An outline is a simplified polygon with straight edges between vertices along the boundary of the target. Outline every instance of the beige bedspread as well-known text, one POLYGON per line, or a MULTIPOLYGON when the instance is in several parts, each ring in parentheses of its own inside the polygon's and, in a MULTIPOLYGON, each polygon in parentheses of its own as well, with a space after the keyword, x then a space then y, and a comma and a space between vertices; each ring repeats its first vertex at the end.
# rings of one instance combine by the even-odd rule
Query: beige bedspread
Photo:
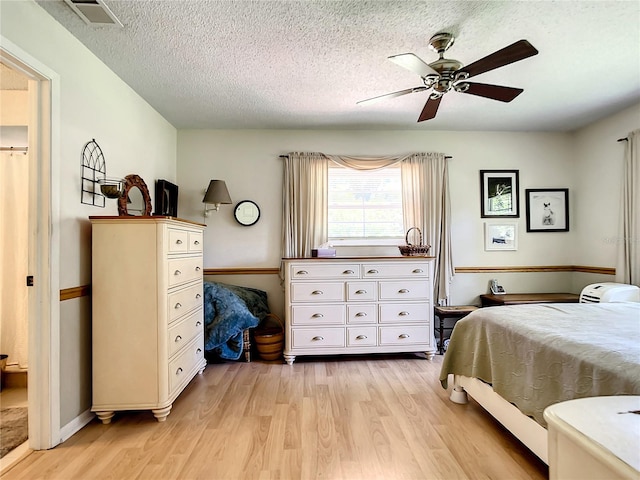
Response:
POLYGON ((545 427, 542 411, 549 405, 569 399, 594 396, 626 394, 640 395, 640 303, 570 304, 559 303, 489 307, 478 309, 457 323, 452 333, 449 345, 443 360, 440 378, 443 387, 447 388, 448 373, 478 378, 492 385, 494 391, 545 427))

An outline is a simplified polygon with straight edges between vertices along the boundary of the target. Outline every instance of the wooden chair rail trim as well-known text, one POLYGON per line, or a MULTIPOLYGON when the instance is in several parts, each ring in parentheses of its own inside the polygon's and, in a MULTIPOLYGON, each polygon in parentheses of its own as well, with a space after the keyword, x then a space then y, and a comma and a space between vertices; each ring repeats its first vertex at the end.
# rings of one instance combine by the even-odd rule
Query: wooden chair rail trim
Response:
POLYGON ((564 266, 514 266, 492 267, 455 267, 455 273, 494 273, 498 272, 503 273, 520 273, 543 272, 575 272, 590 273, 608 275, 615 275, 615 268, 586 266, 564 265, 564 266))
MULTIPOLYGON (((543 272, 577 272, 608 275, 615 275, 615 268, 586 266, 563 265, 565 266, 518 266, 496 267, 456 267, 454 272, 459 274, 474 273, 520 273, 543 272)), ((280 271, 279 268, 204 268, 204 276, 227 275, 278 275, 280 271)), ((60 301, 63 301, 90 295, 91 285, 84 285, 60 290, 60 301)))
POLYGON ((82 286, 74 287, 60 290, 60 301, 63 301, 90 295, 91 285, 84 285, 82 286))

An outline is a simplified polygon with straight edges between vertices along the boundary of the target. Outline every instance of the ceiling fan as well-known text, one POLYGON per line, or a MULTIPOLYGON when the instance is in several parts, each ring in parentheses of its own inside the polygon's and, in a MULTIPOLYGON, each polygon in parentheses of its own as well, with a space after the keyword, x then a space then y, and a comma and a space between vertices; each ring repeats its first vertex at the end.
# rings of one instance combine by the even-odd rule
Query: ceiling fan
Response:
POLYGON ((521 40, 491 54, 466 66, 456 60, 444 58, 444 53, 453 45, 455 38, 451 33, 440 32, 432 36, 429 42, 429 48, 438 53, 439 57, 436 61, 428 64, 413 53, 408 53, 391 56, 389 60, 419 75, 423 81, 423 85, 375 97, 357 102, 361 104, 428 90, 432 90, 426 103, 418 119, 418 123, 435 117, 443 95, 452 90, 457 92, 470 94, 504 102, 510 102, 521 93, 524 89, 482 83, 468 82, 469 78, 536 55, 538 51, 526 40, 521 40))

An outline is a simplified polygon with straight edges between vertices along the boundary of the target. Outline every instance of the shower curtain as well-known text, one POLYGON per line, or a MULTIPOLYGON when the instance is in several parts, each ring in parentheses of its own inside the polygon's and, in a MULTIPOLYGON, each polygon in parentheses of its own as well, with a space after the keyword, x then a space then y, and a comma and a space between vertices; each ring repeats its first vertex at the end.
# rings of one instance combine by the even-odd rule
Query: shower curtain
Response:
POLYGON ((0 353, 8 355, 7 365, 14 365, 24 369, 28 368, 28 322, 26 277, 28 273, 28 180, 29 168, 28 155, 22 152, 4 152, 0 153, 0 298, 0 353))

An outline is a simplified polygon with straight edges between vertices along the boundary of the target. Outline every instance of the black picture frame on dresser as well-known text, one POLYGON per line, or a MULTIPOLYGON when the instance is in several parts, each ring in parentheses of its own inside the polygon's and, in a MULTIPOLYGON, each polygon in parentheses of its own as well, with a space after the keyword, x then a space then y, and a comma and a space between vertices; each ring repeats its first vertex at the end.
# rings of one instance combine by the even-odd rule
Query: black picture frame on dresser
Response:
POLYGON ((165 216, 178 217, 178 186, 172 183, 162 179, 156 180, 154 205, 155 205, 154 215, 161 216, 165 216))

